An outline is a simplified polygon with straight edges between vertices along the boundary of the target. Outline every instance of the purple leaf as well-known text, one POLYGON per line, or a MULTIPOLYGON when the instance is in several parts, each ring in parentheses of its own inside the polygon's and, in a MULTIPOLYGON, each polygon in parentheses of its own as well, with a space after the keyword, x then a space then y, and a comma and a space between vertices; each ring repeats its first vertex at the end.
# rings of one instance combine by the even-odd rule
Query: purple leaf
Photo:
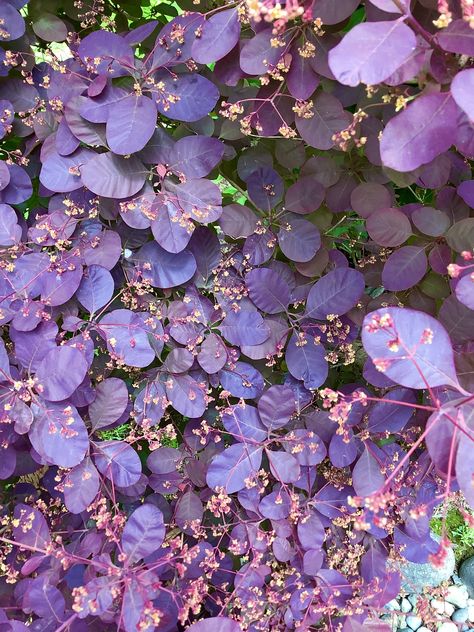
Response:
POLYGON ((263 75, 269 70, 274 69, 277 65, 280 59, 286 53, 286 46, 272 46, 272 41, 274 37, 272 29, 268 28, 261 31, 245 43, 241 51, 240 58, 240 66, 243 71, 250 75, 263 75))
POLYGON ((298 539, 302 547, 306 550, 316 550, 321 549, 325 539, 325 532, 322 524, 316 513, 312 512, 306 515, 301 517, 298 523, 297 528, 298 539))
POLYGON ((341 42, 329 52, 329 66, 338 81, 345 85, 356 86, 361 82, 371 86, 382 82, 398 69, 415 49, 417 44, 416 36, 408 26, 400 20, 384 22, 367 22, 356 25, 346 34, 341 42))
POLYGON ((285 206, 287 210, 294 213, 305 214, 311 213, 319 208, 323 202, 325 191, 321 183, 311 176, 301 177, 292 185, 287 190, 285 198, 285 206))
POLYGON ((313 18, 320 18, 323 24, 333 25, 338 24, 346 19, 354 12, 358 5, 356 0, 340 0, 339 2, 335 3, 330 0, 315 0, 313 7, 313 18))
POLYGON ((257 409, 249 405, 242 406, 237 405, 232 407, 230 411, 226 411, 222 416, 222 422, 226 430, 233 435, 234 439, 241 442, 260 443, 265 441, 267 437, 267 430, 262 424, 257 409))
POLYGON ((411 171, 431 161, 450 147, 456 134, 457 108, 449 93, 439 93, 419 96, 403 111, 390 120, 384 130, 380 144, 381 157, 384 165, 398 171, 403 172, 411 171))
POLYGON ((154 133, 157 113, 155 104, 150 98, 143 96, 129 95, 111 105, 109 111, 106 129, 107 140, 110 148, 115 154, 127 155, 143 149, 154 133))
POLYGON ((126 410, 128 402, 128 391, 125 382, 121 379, 112 377, 106 379, 98 384, 94 401, 89 406, 89 415, 93 430, 96 431, 111 425, 119 419, 126 410))
POLYGON ((296 115, 296 127, 302 138, 309 146, 322 150, 330 150, 334 145, 333 136, 347 127, 351 121, 351 115, 343 109, 342 105, 338 99, 332 95, 324 92, 322 92, 314 99, 313 114, 308 118, 296 115))
POLYGON ((276 479, 278 481, 282 483, 294 483, 300 478, 300 465, 297 459, 291 454, 287 452, 266 450, 266 455, 268 459, 271 473, 276 479))
POLYGON ((189 490, 180 497, 176 505, 175 518, 176 524, 186 533, 192 534, 192 530, 191 523, 201 522, 203 515, 203 505, 197 494, 189 490))
POLYGON ((87 164, 90 160, 94 158, 94 153, 89 150, 81 148, 72 154, 67 156, 61 156, 55 153, 50 154, 43 164, 40 173, 40 182, 51 191, 58 192, 70 192, 75 190, 81 188, 82 184, 80 176, 80 168, 87 164))
POLYGON ((260 398, 258 402, 258 410, 262 423, 271 430, 283 427, 289 422, 290 418, 296 410, 293 393, 291 389, 284 385, 274 385, 269 388, 260 398))
POLYGON ((97 471, 90 458, 85 458, 82 462, 70 470, 67 474, 64 480, 64 501, 67 508, 71 513, 75 514, 82 513, 94 500, 99 490, 100 484, 100 479, 97 471))
POLYGON ((227 390, 235 397, 246 399, 253 399, 259 397, 263 391, 264 387, 264 380, 262 375, 255 367, 243 362, 237 362, 232 370, 224 368, 219 374, 219 377, 222 387, 227 390))
POLYGON ((36 377, 37 381, 36 388, 46 400, 55 402, 68 398, 82 382, 88 370, 88 365, 84 354, 76 348, 65 346, 60 346, 49 351, 40 363, 36 371, 36 377))
POLYGON ((221 160, 224 153, 224 144, 219 140, 214 138, 199 136, 187 136, 177 141, 170 152, 168 160, 169 168, 176 173, 182 173, 188 178, 202 178, 208 175, 212 170, 221 160))
POLYGON ((394 291, 401 291, 411 288, 419 282, 427 272, 428 262, 424 249, 416 246, 406 246, 394 251, 388 258, 384 266, 382 274, 382 283, 387 290, 394 291))
POLYGON ((18 223, 18 218, 13 208, 6 204, 0 204, 0 245, 8 247, 16 244, 21 240, 22 230, 18 223))
POLYGON ((97 312, 101 308, 109 302, 113 295, 114 287, 114 283, 113 278, 109 271, 102 267, 97 265, 90 265, 85 271, 80 285, 76 292, 76 296, 80 303, 91 313, 97 312))
POLYGON ((247 237, 253 234, 257 224, 257 218, 252 210, 245 206, 238 204, 231 204, 223 207, 221 216, 219 219, 219 224, 224 234, 236 239, 243 237, 247 237))
POLYGON ((366 447, 353 469, 352 474, 353 485, 356 492, 359 496, 369 496, 379 490, 384 484, 385 478, 381 471, 381 466, 376 459, 366 447))
POLYGON ((207 373, 212 374, 216 373, 222 369, 227 362, 227 349, 222 339, 216 333, 210 333, 206 338, 202 344, 197 359, 199 364, 207 373))
POLYGON ((403 386, 416 389, 446 385, 457 386, 457 380, 450 339, 444 327, 432 317, 424 313, 404 308, 391 307, 377 310, 365 316, 362 334, 362 341, 365 349, 378 369, 395 382, 403 386))
POLYGON ((231 344, 238 345, 256 345, 265 342, 269 336, 269 331, 261 315, 257 312, 249 312, 240 310, 236 312, 231 311, 221 323, 220 328, 222 334, 231 344))
POLYGON ((195 418, 201 417, 205 411, 207 407, 203 389, 199 385, 191 376, 185 375, 175 375, 169 378, 166 384, 166 394, 173 407, 180 413, 188 417, 195 418))
POLYGON ((272 270, 265 268, 259 268, 253 270, 247 274, 245 280, 251 300, 256 306, 264 312, 271 314, 279 313, 285 311, 290 301, 290 289, 285 280, 272 270))
POLYGON ((394 208, 384 208, 373 211, 368 218, 366 222, 366 228, 369 235, 377 244, 386 247, 394 247, 399 246, 405 242, 410 236, 412 232, 410 221, 402 211, 394 208))
POLYGON ((128 158, 124 158, 109 152, 107 153, 99 154, 81 166, 80 172, 82 184, 95 194, 106 197, 122 199, 135 195, 141 189, 145 182, 147 173, 143 164, 134 155, 128 158))
POLYGON ((195 13, 191 12, 186 14, 178 16, 166 24, 159 33, 155 43, 153 61, 152 65, 154 69, 164 66, 171 66, 186 62, 191 58, 192 45, 196 38, 196 33, 204 23, 205 17, 200 13, 195 13))
POLYGON ((48 42, 60 42, 66 39, 68 33, 68 29, 65 23, 58 17, 53 14, 44 11, 39 18, 35 20, 32 26, 33 30, 38 37, 48 42))
POLYGON ((278 234, 278 243, 283 253, 291 260, 297 262, 308 262, 313 258, 321 246, 321 239, 319 231, 315 225, 309 221, 297 216, 290 216, 289 214, 282 217, 281 228, 278 234))
POLYGON ((460 279, 458 283, 456 284, 455 293, 458 300, 472 310, 474 310, 474 276, 472 273, 466 275, 460 279))
POLYGON ((207 115, 214 109, 219 97, 219 91, 213 83, 201 75, 195 74, 179 74, 170 76, 168 72, 156 74, 155 79, 164 84, 163 93, 153 94, 156 100, 158 111, 165 116, 179 121, 192 122, 198 121, 207 115))
POLYGON ((283 182, 278 173, 270 167, 261 167, 254 171, 247 179, 247 187, 249 196, 252 201, 260 210, 269 211, 277 205, 282 198, 284 189, 283 182))
POLYGON ((155 353, 150 344, 148 336, 148 331, 149 327, 144 324, 144 319, 147 320, 142 313, 134 313, 128 310, 122 309, 118 309, 105 315, 101 320, 99 324, 100 331, 104 336, 107 341, 107 346, 110 353, 117 357, 130 366, 139 367, 144 367, 149 365, 155 357, 155 353))
POLYGON ((16 542, 35 548, 45 549, 51 543, 51 537, 47 523, 41 512, 35 508, 21 503, 17 503, 14 509, 13 516, 17 523, 13 525, 13 537, 16 542))
POLYGON ((169 253, 163 249, 155 242, 149 242, 141 248, 136 256, 136 260, 142 268, 144 278, 149 280, 152 286, 162 288, 167 288, 179 286, 191 279, 196 271, 196 261, 192 253, 186 250, 176 254, 169 253))
POLYGON ((222 212, 222 196, 218 186, 206 179, 192 179, 176 188, 176 193, 179 203, 185 212, 189 214, 194 220, 200 223, 205 224, 216 221, 220 216, 222 212))
POLYGON ((246 485, 246 480, 256 475, 260 467, 262 458, 262 448, 242 443, 238 443, 227 448, 220 454, 214 457, 209 466, 206 477, 207 483, 213 490, 222 487, 229 494, 245 489, 246 485))
POLYGON ((29 432, 30 441, 37 452, 51 463, 63 467, 72 467, 78 465, 83 459, 89 447, 89 441, 86 427, 74 406, 54 403, 47 403, 43 402, 41 406, 35 405, 32 409, 35 418, 29 432))
POLYGON ((309 292, 306 305, 306 312, 305 316, 311 318, 319 320, 326 320, 327 315, 334 314, 340 316, 346 313, 355 306, 365 290, 365 284, 364 279, 361 273, 351 268, 337 268, 326 275, 316 282, 309 292))
POLYGON ((1 41, 10 41, 19 39, 25 32, 25 22, 20 14, 8 1, 1 3, 0 10, 0 17, 2 28, 1 41))
POLYGON ((192 47, 192 57, 197 63, 208 64, 223 58, 231 51, 238 42, 241 28, 237 9, 229 9, 216 13, 203 23, 201 34, 195 40, 192 47))
POLYGON ((443 29, 436 35, 436 39, 440 46, 446 51, 463 55, 474 56, 474 37, 472 29, 468 21, 459 19, 457 20, 453 20, 447 27, 443 29))
POLYGON ((133 51, 129 44, 121 37, 118 34, 103 30, 99 30, 91 33, 82 39, 78 49, 79 56, 86 65, 91 65, 97 74, 102 74, 113 71, 115 75, 120 74, 124 74, 121 67, 129 69, 134 67, 134 56, 133 51), (100 63, 95 63, 98 58, 100 63))
POLYGON ((443 211, 430 207, 423 207, 415 210, 411 215, 411 220, 418 230, 424 234, 429 236, 438 237, 444 234, 450 226, 450 220, 448 215, 443 211))
POLYGON ((368 426, 371 432, 378 433, 383 433, 387 432, 394 433, 400 432, 414 415, 414 408, 410 408, 409 404, 416 404, 417 400, 413 392, 407 389, 400 388, 392 390, 379 401, 374 404, 369 413, 368 426), (403 404, 396 404, 397 400, 403 404))
POLYGON ((457 73, 454 78, 451 85, 451 93, 456 103, 467 115, 471 121, 474 121, 474 104, 472 99, 472 95, 474 91, 474 69, 469 69, 457 73))
POLYGON ((188 628, 189 632, 241 632, 240 625, 235 621, 226 617, 211 617, 193 624, 188 628))
POLYGON ((140 459, 136 451, 129 445, 122 441, 110 440, 95 443, 92 455, 94 458, 95 464, 100 473, 107 477, 116 485, 120 487, 127 487, 136 483, 140 479, 141 473, 141 464, 140 459))
POLYGON ((162 545, 165 535, 165 529, 162 511, 151 504, 147 503, 139 507, 129 516, 122 534, 122 547, 125 554, 127 555, 129 563, 133 563, 148 556, 156 551, 162 545))
POLYGON ((288 342, 285 358, 289 371, 293 377, 304 382, 305 387, 309 389, 315 389, 322 385, 326 379, 328 374, 328 367, 326 359, 326 352, 323 346, 314 338, 310 335, 299 337, 294 333, 288 342))

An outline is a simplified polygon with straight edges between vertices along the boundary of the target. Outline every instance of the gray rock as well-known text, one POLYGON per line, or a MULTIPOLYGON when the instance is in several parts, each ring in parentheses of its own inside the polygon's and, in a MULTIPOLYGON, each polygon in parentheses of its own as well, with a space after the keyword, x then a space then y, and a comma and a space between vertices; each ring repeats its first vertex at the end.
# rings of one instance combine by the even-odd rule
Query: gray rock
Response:
POLYGON ((403 598, 401 602, 400 608, 402 613, 407 613, 411 611, 412 609, 412 605, 408 599, 404 598, 403 598))
POLYGON ((438 629, 438 632, 459 632, 459 628, 458 627, 455 623, 451 622, 445 622, 440 625, 438 629))
POLYGON ((393 599, 385 605, 385 609, 392 611, 394 610, 397 611, 400 609, 400 605, 398 601, 395 599, 393 599))
POLYGON ((465 623, 468 619, 468 609, 466 606, 465 608, 459 609, 454 612, 451 618, 454 622, 459 623, 465 623))
POLYGON ((448 588, 447 594, 445 600, 458 608, 465 608, 468 604, 468 591, 465 585, 453 585, 448 588))
POLYGON ((455 607, 450 603, 441 599, 432 599, 431 602, 431 606, 435 612, 444 617, 451 617, 455 610, 455 607))
MULTIPOLYGON (((402 589, 407 592, 421 594, 426 587, 438 587, 442 582, 451 578, 455 568, 455 558, 453 549, 449 548, 447 551, 446 557, 441 567, 434 567, 431 563, 419 564, 408 562, 398 567, 402 576, 402 589)), ((432 534, 433 539, 439 540, 439 536, 432 534)), ((474 580, 474 567, 473 569, 473 582, 474 580)))
POLYGON ((418 628, 418 632, 433 632, 430 630, 424 626, 421 626, 423 627, 418 628))
POLYGON ((459 571, 459 576, 462 581, 465 585, 469 592, 469 596, 474 599, 474 555, 464 561, 461 565, 459 571))
POLYGON ((418 595, 414 594, 410 594, 407 598, 408 600, 414 608, 416 607, 418 600, 418 595))
POLYGON ((410 629, 415 631, 419 629, 423 622, 422 619, 417 616, 413 615, 406 617, 406 619, 407 625, 410 629))

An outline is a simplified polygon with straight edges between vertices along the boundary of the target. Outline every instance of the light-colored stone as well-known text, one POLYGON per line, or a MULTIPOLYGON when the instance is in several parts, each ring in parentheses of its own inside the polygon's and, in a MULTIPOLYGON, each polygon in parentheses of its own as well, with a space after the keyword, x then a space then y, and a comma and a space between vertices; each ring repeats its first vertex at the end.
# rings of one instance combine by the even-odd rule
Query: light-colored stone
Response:
POLYGON ((399 615, 398 626, 398 628, 406 628, 407 623, 406 622, 406 616, 404 615, 399 615))
POLYGON ((451 617, 455 609, 455 608, 452 604, 440 599, 433 599, 431 602, 431 606, 434 611, 440 615, 446 617, 451 617))
POLYGON ((462 581, 466 586, 470 597, 474 599, 474 556, 473 556, 463 561, 459 569, 459 576, 462 581))
POLYGON ((459 609, 454 612, 451 618, 454 622, 459 623, 465 623, 468 619, 468 609, 466 606, 465 608, 459 609))
POLYGON ((400 609, 400 605, 398 601, 395 599, 393 599, 385 605, 385 609, 392 611, 393 610, 397 611, 400 609))
POLYGON ((424 626, 423 626, 418 629, 418 632, 433 632, 427 628, 424 626))
POLYGON ((459 632, 459 628, 458 627, 454 622, 445 622, 440 625, 438 629, 438 632, 459 632))
POLYGON ((423 622, 421 618, 417 616, 413 615, 406 617, 407 625, 408 627, 415 631, 419 629, 423 622))
POLYGON ((412 605, 408 599, 404 598, 403 598, 400 605, 401 612, 406 613, 410 612, 412 609, 412 605))
POLYGON ((407 598, 408 598, 408 601, 413 605, 411 606, 416 607, 418 599, 418 595, 416 594, 409 594, 407 598))
POLYGON ((469 596, 466 586, 462 585, 454 585, 449 587, 446 595, 445 600, 458 608, 463 608, 467 606, 469 596))
POLYGON ((468 618, 469 622, 474 623, 474 606, 469 606, 468 609, 468 618))

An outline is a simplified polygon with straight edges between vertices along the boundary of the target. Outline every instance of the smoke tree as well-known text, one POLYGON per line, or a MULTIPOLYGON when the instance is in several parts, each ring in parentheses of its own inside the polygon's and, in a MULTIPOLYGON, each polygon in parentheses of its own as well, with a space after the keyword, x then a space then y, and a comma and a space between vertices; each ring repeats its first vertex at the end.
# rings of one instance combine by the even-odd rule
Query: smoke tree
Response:
POLYGON ((157 631, 227 632, 273 630, 387 631, 378 617, 400 590, 403 561, 442 563, 450 542, 432 540, 429 521, 435 509, 458 492, 474 507, 474 253, 474 99, 474 9, 468 0, 266 0, 146 2, 127 0, 2 0, 0 7, 0 312, 1 554, 0 628, 14 632, 157 631))

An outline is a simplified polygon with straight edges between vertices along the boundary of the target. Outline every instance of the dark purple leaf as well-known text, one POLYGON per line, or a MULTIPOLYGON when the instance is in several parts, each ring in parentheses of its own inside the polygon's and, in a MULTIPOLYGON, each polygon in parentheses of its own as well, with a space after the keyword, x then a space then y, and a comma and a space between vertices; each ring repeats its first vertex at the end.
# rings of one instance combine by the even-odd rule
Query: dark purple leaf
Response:
POLYGON ((200 35, 194 41, 192 48, 192 57, 197 63, 208 64, 223 58, 232 50, 239 40, 241 26, 240 25, 238 10, 235 8, 216 13, 203 23, 200 35))
MULTIPOLYGON (((256 306, 264 312, 271 314, 279 313, 285 311, 290 301, 290 288, 284 279, 272 270, 265 268, 261 268, 253 270, 247 274, 245 279, 250 298, 256 306)), ((245 344, 249 344, 246 340, 245 344)))
POLYGON ((255 476, 260 467, 262 458, 262 448, 257 447, 242 443, 238 443, 227 448, 220 454, 213 458, 209 466, 206 477, 207 483, 213 490, 222 487, 229 494, 245 489, 246 485, 246 480, 255 476))
POLYGON ((278 234, 278 243, 283 253, 291 260, 297 262, 306 262, 310 261, 321 247, 321 239, 319 231, 313 223, 297 216, 284 215, 281 224, 281 228, 278 234))
POLYGON ((85 458, 82 462, 70 470, 67 474, 64 481, 64 499, 67 509, 73 514, 82 513, 90 505, 98 493, 100 485, 100 481, 98 473, 90 458, 85 458))
POLYGON ((82 382, 86 374, 88 367, 86 359, 83 353, 76 348, 65 346, 60 346, 49 351, 40 363, 36 371, 36 377, 37 381, 36 388, 46 400, 55 402, 68 398, 82 382))
POLYGON ((55 403, 42 402, 41 406, 36 404, 32 409, 35 418, 29 432, 30 441, 37 452, 51 463, 63 467, 72 467, 78 465, 83 459, 89 447, 88 435, 86 427, 74 406, 55 403))
POLYGON ((175 172, 184 174, 188 178, 202 178, 208 175, 212 170, 221 160, 224 152, 224 145, 220 140, 204 136, 187 136, 177 141, 170 152, 168 160, 169 168, 175 172))
POLYGON ((378 310, 367 315, 364 321, 362 336, 364 347, 378 369, 395 382, 403 386, 415 389, 445 385, 457 386, 457 381, 450 338, 444 327, 432 317, 424 313, 404 308, 391 307, 378 310))
POLYGON ((115 154, 127 155, 143 149, 154 133, 157 113, 155 104, 150 98, 143 96, 130 95, 110 105, 106 129, 107 140, 110 148, 115 154))
POLYGON ((122 534, 122 547, 125 554, 127 555, 129 563, 133 563, 148 556, 157 550, 161 545, 165 536, 165 529, 162 512, 158 508, 151 504, 147 503, 139 507, 129 516, 122 534))
POLYGON ((220 328, 222 334, 231 344, 238 345, 256 345, 265 342, 269 336, 269 331, 261 315, 257 312, 240 311, 234 312, 230 312, 222 322, 220 328))
POLYGON ((305 387, 309 389, 315 389, 322 385, 326 379, 328 374, 328 367, 326 359, 326 352, 323 346, 314 338, 308 334, 300 336, 293 334, 288 344, 285 356, 285 358, 289 371, 293 377, 304 382, 305 387))
POLYGON ((141 473, 141 464, 140 459, 136 451, 129 445, 122 441, 110 440, 95 443, 92 455, 94 458, 95 464, 100 473, 107 477, 116 485, 120 487, 127 487, 134 484, 140 479, 141 473))
POLYGON ((411 288, 419 282, 427 272, 428 262, 424 249, 416 246, 405 246, 391 253, 384 266, 382 274, 382 283, 387 290, 394 291, 401 291, 411 288))
POLYGON ((314 284, 309 293, 306 305, 306 316, 312 318, 325 321, 328 315, 333 314, 340 316, 346 313, 355 306, 364 292, 365 284, 364 279, 361 273, 351 268, 338 268, 330 272, 314 284))
POLYGON ((109 153, 99 154, 81 166, 80 173, 82 184, 94 193, 101 196, 121 199, 135 195, 142 187, 145 183, 147 172, 143 164, 134 155, 127 158, 109 153))

